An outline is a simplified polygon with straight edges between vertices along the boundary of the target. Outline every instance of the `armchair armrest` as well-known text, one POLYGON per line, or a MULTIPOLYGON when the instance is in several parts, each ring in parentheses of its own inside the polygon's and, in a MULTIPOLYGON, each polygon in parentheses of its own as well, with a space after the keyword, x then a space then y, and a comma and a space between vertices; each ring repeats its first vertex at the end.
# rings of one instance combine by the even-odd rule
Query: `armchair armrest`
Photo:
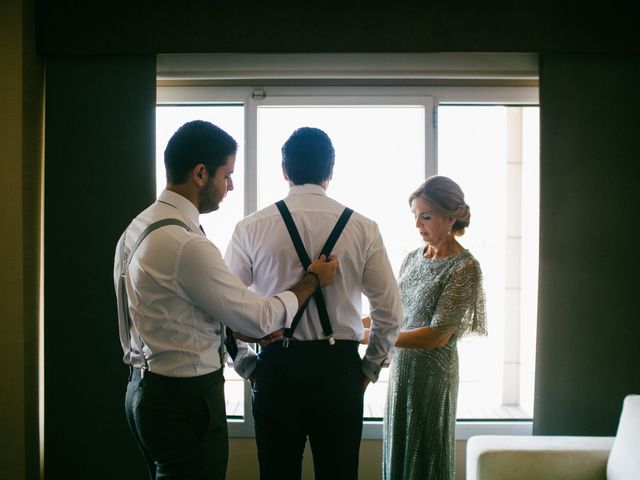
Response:
POLYGON ((607 459, 615 437, 544 436, 475 436, 468 439, 466 453, 466 480, 606 480, 607 459))

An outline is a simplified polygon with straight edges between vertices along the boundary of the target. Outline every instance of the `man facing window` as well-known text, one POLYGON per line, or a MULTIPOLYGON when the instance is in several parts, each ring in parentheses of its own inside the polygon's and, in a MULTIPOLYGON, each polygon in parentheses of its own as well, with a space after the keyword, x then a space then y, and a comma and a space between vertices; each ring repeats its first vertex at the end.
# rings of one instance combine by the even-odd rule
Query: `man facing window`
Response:
MULTIPOLYGON (((323 290, 324 297, 310 302, 296 326, 286 331, 284 338, 263 348, 258 355, 242 343, 235 364, 236 371, 253 382, 253 406, 261 479, 300 479, 303 451, 308 437, 313 451, 315 478, 356 479, 362 427, 363 393, 369 382, 377 380, 381 366, 398 336, 402 314, 397 286, 377 224, 373 221, 355 212, 346 221, 330 253, 342 261, 335 284, 323 290), (369 298, 372 329, 368 348, 362 360, 358 353, 358 345, 364 334, 361 318, 361 293, 369 298)), ((225 257, 231 271, 263 298, 280 289, 282 281, 291 282, 304 274, 305 256, 317 258, 330 234, 345 212, 344 206, 327 196, 326 191, 332 176, 335 154, 331 140, 322 130, 305 127, 295 131, 282 147, 283 173, 290 186, 289 194, 283 201, 252 214, 237 225, 225 257), (301 245, 294 247, 296 234, 301 245)))

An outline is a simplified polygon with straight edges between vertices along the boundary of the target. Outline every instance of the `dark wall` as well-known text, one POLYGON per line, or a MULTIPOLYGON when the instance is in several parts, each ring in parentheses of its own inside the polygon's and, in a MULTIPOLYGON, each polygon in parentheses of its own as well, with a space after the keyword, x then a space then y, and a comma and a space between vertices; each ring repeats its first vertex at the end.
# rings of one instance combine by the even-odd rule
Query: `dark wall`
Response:
POLYGON ((540 98, 541 102, 541 204, 539 310, 534 432, 542 434, 614 435, 624 395, 640 392, 640 325, 636 306, 639 262, 635 254, 637 237, 638 143, 640 96, 637 79, 640 74, 640 56, 602 55, 545 55, 541 62, 540 98))
POLYGON ((192 0, 181 2, 139 0, 135 1, 101 0, 86 2, 71 0, 39 0, 39 50, 45 54, 97 54, 236 52, 531 52, 628 52, 640 49, 640 32, 636 25, 636 17, 631 11, 633 3, 614 0, 605 3, 588 0, 577 2, 562 0, 521 1, 497 0, 486 2, 451 0, 353 0, 338 2, 302 0, 295 2, 271 1, 267 2, 192 0))
POLYGON ((112 276, 115 245, 120 234, 135 215, 155 199, 155 57, 54 57, 47 60, 46 93, 45 194, 45 472, 46 479, 145 479, 142 462, 125 421, 123 405, 128 369, 121 361, 112 276))

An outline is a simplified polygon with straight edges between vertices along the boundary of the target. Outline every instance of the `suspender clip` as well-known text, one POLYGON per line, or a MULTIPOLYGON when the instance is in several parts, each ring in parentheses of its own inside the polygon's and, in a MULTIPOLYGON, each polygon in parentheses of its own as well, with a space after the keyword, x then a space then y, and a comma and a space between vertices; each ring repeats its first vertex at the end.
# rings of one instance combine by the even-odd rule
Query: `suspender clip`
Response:
POLYGON ((121 262, 121 271, 120 275, 122 278, 126 278, 127 276, 128 267, 128 263, 126 258, 123 258, 121 262))
POLYGON ((335 344, 335 340, 332 334, 328 337, 328 341, 330 345, 334 345, 335 344))
POLYGON ((288 348, 289 344, 289 338, 287 337, 285 337, 283 341, 283 348, 288 348))

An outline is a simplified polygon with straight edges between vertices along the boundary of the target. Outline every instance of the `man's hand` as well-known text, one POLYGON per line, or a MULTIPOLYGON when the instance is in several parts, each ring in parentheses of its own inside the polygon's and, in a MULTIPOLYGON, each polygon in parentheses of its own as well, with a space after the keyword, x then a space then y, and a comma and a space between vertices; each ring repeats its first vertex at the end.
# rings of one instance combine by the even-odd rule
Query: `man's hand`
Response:
POLYGON ((325 255, 321 255, 318 259, 314 260, 309 266, 307 270, 316 274, 320 283, 320 287, 325 287, 334 280, 337 273, 339 262, 337 258, 331 255, 327 258, 325 255))
POLYGON ((260 339, 258 339, 257 343, 262 347, 264 347, 275 341, 279 339, 283 336, 284 330, 285 329, 280 329, 276 331, 271 333, 260 339))
POLYGON ((368 345, 369 342, 370 330, 369 328, 365 328, 364 331, 364 336, 362 340, 360 342, 361 344, 368 345))
POLYGON ((289 290, 297 296, 299 311, 305 306, 305 302, 317 291, 318 287, 324 287, 333 281, 337 273, 338 265, 337 257, 321 255, 318 259, 312 262, 306 270, 314 275, 305 274, 301 280, 289 290))
POLYGON ((280 329, 261 338, 255 338, 244 335, 234 331, 234 338, 243 341, 247 343, 258 343, 262 347, 264 347, 280 338, 284 334, 284 329, 280 329))

